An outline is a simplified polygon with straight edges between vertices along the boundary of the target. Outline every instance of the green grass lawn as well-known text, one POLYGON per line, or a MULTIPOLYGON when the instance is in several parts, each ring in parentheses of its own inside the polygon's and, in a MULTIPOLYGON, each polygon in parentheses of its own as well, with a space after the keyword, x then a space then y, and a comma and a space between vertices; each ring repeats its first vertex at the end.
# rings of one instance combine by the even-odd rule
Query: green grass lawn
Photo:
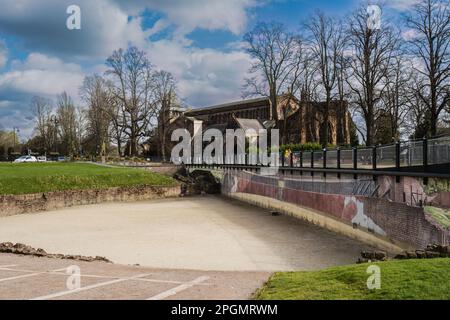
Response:
POLYGON ((84 163, 50 163, 18 164, 4 163, 0 165, 0 194, 25 194, 47 192, 62 190, 81 189, 102 189, 112 187, 143 185, 151 185, 162 186, 175 185, 176 181, 170 177, 138 169, 126 168, 105 167, 84 163))
POLYGON ((320 271, 308 272, 288 272, 276 273, 256 295, 256 299, 283 300, 295 299, 300 300, 337 300, 341 299, 352 300, 393 299, 397 300, 416 299, 450 299, 450 258, 440 259, 406 260, 398 260, 376 263, 381 269, 381 290, 368 290, 367 285, 367 280, 370 275, 366 273, 369 264, 364 264, 336 267, 320 271))
POLYGON ((448 209, 438 208, 439 207, 425 206, 425 211, 433 217, 439 224, 445 228, 450 228, 450 212, 448 209))

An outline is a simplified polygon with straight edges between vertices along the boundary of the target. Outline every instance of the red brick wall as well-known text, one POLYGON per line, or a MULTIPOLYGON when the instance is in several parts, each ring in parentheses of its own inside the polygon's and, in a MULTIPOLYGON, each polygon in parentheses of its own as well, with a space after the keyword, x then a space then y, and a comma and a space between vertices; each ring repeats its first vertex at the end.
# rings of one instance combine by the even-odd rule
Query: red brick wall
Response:
POLYGON ((239 192, 260 195, 291 203, 316 210, 339 219, 346 223, 355 223, 365 228, 370 228, 375 224, 373 231, 398 242, 409 244, 418 248, 422 248, 432 243, 449 244, 450 232, 442 229, 428 218, 422 208, 408 206, 407 204, 393 202, 383 199, 358 196, 318 193, 286 188, 282 179, 275 177, 264 177, 241 171, 231 171, 226 173, 222 187, 224 192, 239 192))

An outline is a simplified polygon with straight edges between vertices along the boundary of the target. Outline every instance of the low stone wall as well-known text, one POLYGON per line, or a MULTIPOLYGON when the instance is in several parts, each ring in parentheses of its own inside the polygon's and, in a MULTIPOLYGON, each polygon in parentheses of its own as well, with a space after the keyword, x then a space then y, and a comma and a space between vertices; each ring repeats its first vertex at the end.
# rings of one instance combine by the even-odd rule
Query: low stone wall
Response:
POLYGON ((433 222, 424 212, 422 208, 409 206, 403 203, 397 203, 382 199, 348 195, 319 193, 290 188, 290 184, 278 177, 260 176, 247 172, 229 171, 224 176, 222 190, 224 194, 242 193, 258 195, 297 205, 305 208, 309 208, 330 216, 344 223, 378 236, 406 248, 425 248, 429 243, 448 244, 450 239, 450 231, 445 230, 433 222))
POLYGON ((180 196, 180 186, 160 187, 162 186, 132 186, 130 187, 119 187, 96 190, 69 190, 44 193, 20 195, 4 195, 0 196, 0 216, 7 216, 19 214, 53 210, 67 207, 118 201, 125 202, 149 200, 180 196))

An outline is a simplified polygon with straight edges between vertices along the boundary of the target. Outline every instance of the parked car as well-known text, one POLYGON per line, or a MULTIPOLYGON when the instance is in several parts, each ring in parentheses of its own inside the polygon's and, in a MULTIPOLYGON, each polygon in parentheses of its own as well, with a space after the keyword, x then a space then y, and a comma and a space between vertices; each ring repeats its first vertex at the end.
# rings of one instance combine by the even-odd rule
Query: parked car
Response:
POLYGON ((38 162, 47 162, 47 157, 45 156, 38 156, 37 158, 38 162))
POLYGON ((33 156, 22 156, 20 157, 13 162, 15 163, 29 163, 38 162, 37 158, 33 156))

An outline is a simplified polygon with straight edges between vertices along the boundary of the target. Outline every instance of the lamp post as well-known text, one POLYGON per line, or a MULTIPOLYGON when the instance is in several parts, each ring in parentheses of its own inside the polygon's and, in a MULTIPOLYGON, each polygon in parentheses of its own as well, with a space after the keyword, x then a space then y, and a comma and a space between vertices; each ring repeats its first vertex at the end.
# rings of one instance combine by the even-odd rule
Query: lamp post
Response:
POLYGON ((50 119, 50 121, 54 123, 54 139, 55 149, 55 153, 58 153, 57 144, 57 136, 58 132, 57 127, 59 122, 56 116, 54 115, 52 115, 50 119))
POLYGON ((16 143, 17 135, 20 131, 19 128, 15 127, 13 127, 13 152, 15 152, 16 143))

